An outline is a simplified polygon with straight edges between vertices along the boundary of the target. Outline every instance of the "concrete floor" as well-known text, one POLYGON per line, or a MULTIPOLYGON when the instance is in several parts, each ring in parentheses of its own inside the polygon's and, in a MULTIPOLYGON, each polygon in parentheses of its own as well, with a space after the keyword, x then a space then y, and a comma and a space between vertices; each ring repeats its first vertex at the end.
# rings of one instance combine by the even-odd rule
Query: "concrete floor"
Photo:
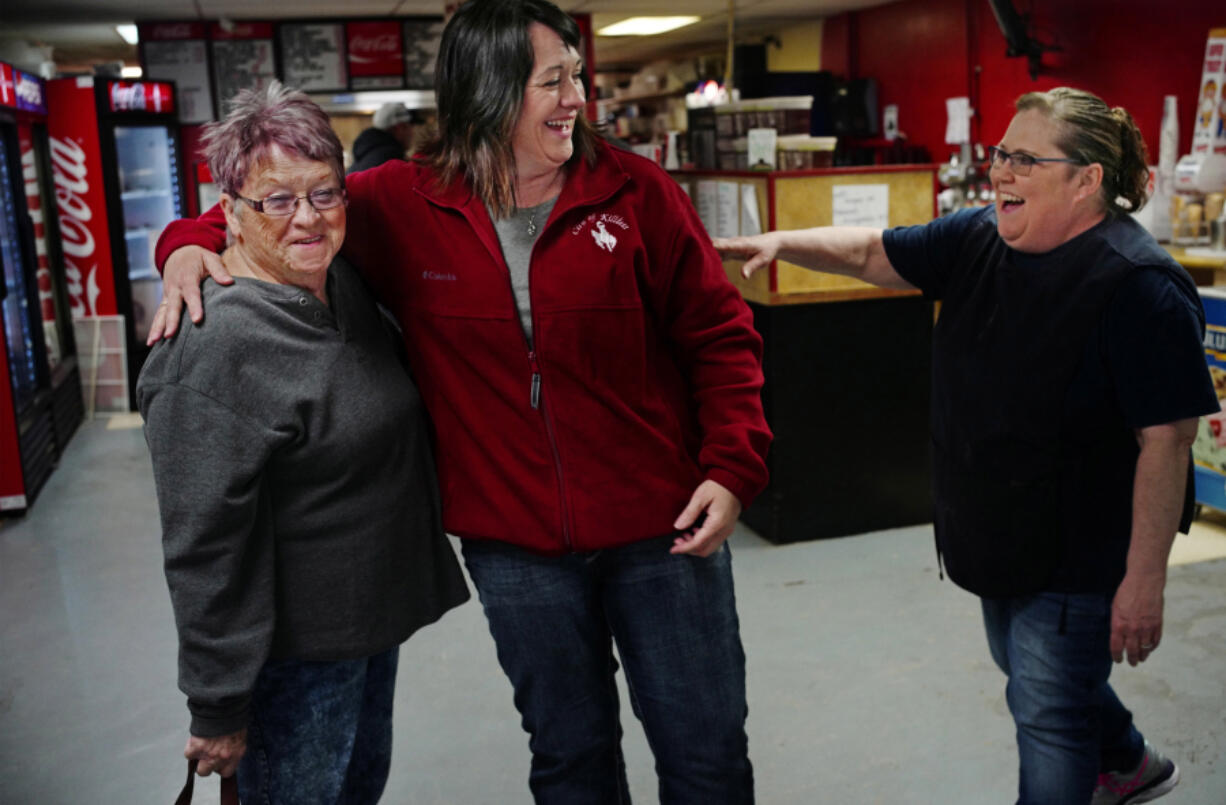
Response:
MULTIPOLYGON (((987 654, 976 599, 937 578, 930 527, 920 527, 776 547, 741 528, 732 539, 743 634, 748 656, 750 746, 760 803, 927 803, 953 805, 1014 802, 1016 755, 1000 675, 987 654)), ((0 803, 169 803, 182 785, 186 710, 175 685, 176 640, 162 571, 154 491, 143 436, 129 417, 86 422, 29 516, 0 523, 0 803)), ((479 607, 472 601, 415 637, 402 650, 396 710, 395 758, 385 803, 467 805, 527 803, 528 750, 479 607)), ((1140 668, 1119 667, 1112 680, 1147 736, 1179 761, 1185 780, 1164 802, 1203 805, 1226 804, 1226 558, 1226 519, 1217 518, 1179 539, 1168 588, 1166 634, 1160 651, 1140 668)), ((627 711, 625 744, 633 795, 640 804, 656 801, 651 759, 638 724, 627 711)), ((197 788, 197 802, 216 803, 216 785, 197 788)))

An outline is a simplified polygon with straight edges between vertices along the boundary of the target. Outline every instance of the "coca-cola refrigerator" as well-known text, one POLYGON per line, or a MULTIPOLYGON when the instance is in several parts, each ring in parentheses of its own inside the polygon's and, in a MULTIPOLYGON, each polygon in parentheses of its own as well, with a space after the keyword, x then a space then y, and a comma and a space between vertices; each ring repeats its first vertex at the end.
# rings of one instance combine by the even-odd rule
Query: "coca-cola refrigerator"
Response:
POLYGON ((0 62, 0 260, 4 279, 0 290, 0 514, 21 513, 32 504, 82 417, 82 396, 70 318, 66 304, 66 279, 54 213, 55 194, 51 175, 44 82, 36 76, 0 62))
POLYGON ((135 381, 148 352, 144 339, 162 295, 162 283, 154 265, 154 246, 166 224, 183 216, 185 209, 178 123, 175 115, 174 86, 172 82, 124 80, 85 76, 48 81, 49 129, 55 151, 57 198, 64 250, 84 281, 70 293, 73 309, 95 323, 110 316, 122 316, 126 351, 126 382, 129 405, 135 407, 135 381))

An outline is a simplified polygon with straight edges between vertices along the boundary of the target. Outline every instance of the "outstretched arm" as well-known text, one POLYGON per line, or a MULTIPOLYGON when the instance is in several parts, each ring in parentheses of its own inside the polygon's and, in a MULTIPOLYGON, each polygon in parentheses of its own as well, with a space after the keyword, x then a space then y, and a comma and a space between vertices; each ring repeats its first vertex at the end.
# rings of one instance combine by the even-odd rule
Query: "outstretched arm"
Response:
POLYGON ((743 259, 742 273, 747 278, 777 258, 812 270, 845 275, 882 287, 908 290, 914 287, 900 276, 889 261, 883 245, 882 230, 862 227, 818 227, 804 230, 780 230, 749 237, 719 238, 713 240, 713 245, 724 259, 743 259))

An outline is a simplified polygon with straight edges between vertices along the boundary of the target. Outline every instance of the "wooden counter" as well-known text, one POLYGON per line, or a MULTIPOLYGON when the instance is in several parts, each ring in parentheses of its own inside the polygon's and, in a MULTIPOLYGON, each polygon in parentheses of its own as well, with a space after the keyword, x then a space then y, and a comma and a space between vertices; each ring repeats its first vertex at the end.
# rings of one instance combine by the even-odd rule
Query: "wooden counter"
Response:
MULTIPOLYGON (((833 218, 833 187, 840 185, 886 185, 888 189, 888 227, 927 223, 936 216, 936 165, 921 164, 818 169, 795 171, 673 171, 674 177, 693 191, 693 182, 710 179, 752 186, 758 201, 759 217, 765 231, 830 226, 833 218)), ((775 261, 747 281, 740 274, 741 261, 731 260, 724 264, 729 277, 748 301, 768 305, 806 304, 917 295, 915 291, 882 289, 857 280, 838 275, 811 271, 782 260, 775 261)))
MULTIPOLYGON (((740 275, 741 261, 727 261, 724 268, 748 301, 764 343, 763 409, 775 436, 767 461, 771 477, 768 487, 742 515, 745 523, 774 543, 842 536, 931 521, 929 435, 932 305, 916 292, 890 291, 837 275, 813 272, 779 260, 747 282, 740 275)), ((780 172, 677 171, 674 176, 684 184, 707 178, 753 186, 764 230, 806 228, 832 224, 833 188, 842 184, 887 184, 889 226, 925 223, 935 217, 935 168, 931 164, 780 172)))
POLYGON ((1169 244, 1162 244, 1163 248, 1188 271, 1198 286, 1213 286, 1226 285, 1226 255, 1220 256, 1189 255, 1185 247, 1169 244))

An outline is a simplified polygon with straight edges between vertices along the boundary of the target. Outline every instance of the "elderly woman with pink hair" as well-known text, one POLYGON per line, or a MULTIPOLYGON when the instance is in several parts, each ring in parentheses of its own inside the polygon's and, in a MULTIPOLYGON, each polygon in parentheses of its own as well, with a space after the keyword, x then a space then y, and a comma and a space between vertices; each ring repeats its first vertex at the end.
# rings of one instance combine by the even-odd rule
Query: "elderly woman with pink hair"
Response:
POLYGON ((237 775, 243 801, 299 803, 376 802, 390 768, 392 704, 399 644, 469 595, 443 526, 423 405, 371 297, 355 271, 336 257, 347 228, 342 149, 320 107, 275 83, 265 90, 240 93, 227 117, 206 134, 209 164, 220 186, 229 244, 221 258, 236 282, 226 286, 206 282, 209 318, 155 347, 142 372, 137 390, 158 491, 167 578, 180 640, 179 678, 192 718, 185 756, 198 762, 197 774, 237 775))

